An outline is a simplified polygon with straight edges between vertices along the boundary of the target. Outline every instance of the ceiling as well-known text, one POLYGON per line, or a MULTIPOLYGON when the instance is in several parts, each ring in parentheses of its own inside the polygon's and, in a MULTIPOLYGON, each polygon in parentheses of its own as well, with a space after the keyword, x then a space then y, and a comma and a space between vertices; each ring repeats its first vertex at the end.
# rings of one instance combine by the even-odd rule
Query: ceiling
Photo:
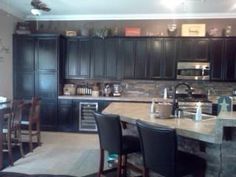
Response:
MULTIPOLYGON (((174 9, 171 9, 163 4, 160 0, 40 0, 47 4, 52 10, 49 12, 44 12, 39 16, 33 16, 30 11, 32 7, 30 4, 31 0, 0 0, 0 9, 21 18, 25 20, 122 20, 145 19, 198 19, 221 18, 236 18, 236 0, 185 0, 174 9)), ((171 0, 164 0, 169 2, 169 5, 174 4, 170 2, 171 0)))

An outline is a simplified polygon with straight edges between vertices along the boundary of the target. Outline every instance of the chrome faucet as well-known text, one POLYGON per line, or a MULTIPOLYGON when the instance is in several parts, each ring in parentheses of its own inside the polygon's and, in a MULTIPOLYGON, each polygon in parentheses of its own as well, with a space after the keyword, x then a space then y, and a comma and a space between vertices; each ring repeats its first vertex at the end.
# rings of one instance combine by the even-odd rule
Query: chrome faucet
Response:
POLYGON ((179 83, 174 87, 173 98, 172 113, 172 115, 175 115, 175 113, 178 108, 178 100, 176 103, 176 90, 177 90, 179 86, 186 86, 187 87, 187 91, 189 96, 192 96, 192 91, 190 85, 189 85, 186 83, 179 83))

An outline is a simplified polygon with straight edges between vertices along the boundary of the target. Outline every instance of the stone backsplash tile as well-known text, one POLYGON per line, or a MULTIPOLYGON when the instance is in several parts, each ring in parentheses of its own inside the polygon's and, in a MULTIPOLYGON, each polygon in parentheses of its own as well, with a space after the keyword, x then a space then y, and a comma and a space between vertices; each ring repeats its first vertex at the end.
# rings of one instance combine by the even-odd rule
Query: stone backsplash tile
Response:
POLYGON ((227 95, 231 96, 234 89, 236 89, 236 82, 222 82, 200 81, 177 81, 147 80, 124 80, 120 81, 106 80, 78 80, 74 79, 76 80, 66 80, 65 84, 66 83, 73 83, 79 86, 80 85, 87 85, 91 86, 95 83, 99 83, 100 89, 102 93, 103 88, 106 83, 110 83, 111 84, 116 83, 121 84, 123 92, 122 93, 123 96, 134 96, 155 97, 163 97, 165 87, 166 88, 168 89, 168 96, 172 96, 173 91, 175 85, 181 82, 185 82, 190 85, 194 89, 196 93, 203 93, 208 94, 208 93, 212 96, 216 96, 227 95))
MULTIPOLYGON (((123 94, 127 95, 128 97, 129 93, 133 93, 136 91, 141 95, 142 91, 144 95, 147 95, 151 97, 162 97, 163 95, 164 89, 167 88, 170 96, 171 96, 175 85, 184 81, 158 81, 138 80, 124 80, 120 82, 123 88, 123 94)), ((195 91, 197 93, 202 93, 209 94, 212 96, 216 96, 227 95, 231 96, 234 89, 236 89, 236 83, 232 82, 220 82, 200 81, 186 81, 195 91)))

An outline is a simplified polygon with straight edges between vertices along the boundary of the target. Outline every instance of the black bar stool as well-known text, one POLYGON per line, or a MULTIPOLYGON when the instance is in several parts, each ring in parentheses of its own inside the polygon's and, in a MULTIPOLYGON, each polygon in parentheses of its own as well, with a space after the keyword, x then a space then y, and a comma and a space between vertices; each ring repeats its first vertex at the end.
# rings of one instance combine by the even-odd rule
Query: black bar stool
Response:
POLYGON ((99 177, 103 174, 104 174, 104 150, 114 153, 118 154, 118 156, 117 177, 120 177, 122 174, 122 169, 125 176, 127 164, 127 154, 138 152, 140 152, 140 146, 138 137, 130 136, 126 135, 122 135, 122 132, 120 118, 118 115, 106 115, 99 113, 95 112, 94 114, 98 129, 98 132, 100 144, 100 163, 99 167, 98 176, 99 177))
POLYGON ((137 119, 137 126, 140 138, 141 150, 142 150, 144 167, 143 173, 143 177, 149 177, 149 170, 150 170, 159 174, 166 177, 179 177, 191 174, 196 177, 204 177, 205 169, 205 160, 201 158, 191 154, 183 152, 177 150, 177 139, 176 130, 171 128, 161 126, 157 126, 151 125, 137 119))

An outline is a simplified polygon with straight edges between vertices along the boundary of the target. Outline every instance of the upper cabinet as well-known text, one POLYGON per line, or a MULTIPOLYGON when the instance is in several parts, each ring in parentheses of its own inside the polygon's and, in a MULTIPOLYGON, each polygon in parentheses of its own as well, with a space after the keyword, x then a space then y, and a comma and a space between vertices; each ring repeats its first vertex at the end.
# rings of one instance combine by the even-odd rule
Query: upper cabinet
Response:
POLYGON ((212 38, 210 41, 210 52, 211 72, 211 80, 222 81, 236 81, 236 38, 212 38))
POLYGON ((210 64, 211 72, 211 80, 218 81, 220 81, 224 79, 225 64, 224 59, 224 39, 220 38, 213 38, 215 39, 211 39, 209 45, 209 57, 211 65, 210 64))
MULTIPOLYGON (((236 38, 232 37, 214 37, 210 38, 200 37, 109 37, 105 38, 91 37, 68 37, 66 41, 65 70, 65 78, 70 79, 111 79, 115 80, 128 79, 176 79, 176 61, 197 62, 210 62, 211 66, 211 80, 216 81, 236 81, 236 54, 235 50, 236 42, 236 38)), ((50 58, 46 49, 53 48, 53 42, 49 41, 39 40, 38 43, 42 46, 38 51, 45 51, 45 54, 37 55, 38 58, 42 58, 36 65, 40 70, 42 69, 53 70, 56 65, 51 61, 44 60, 44 58, 50 58)), ((19 69, 27 70, 29 72, 35 67, 33 61, 28 58, 35 57, 31 50, 34 50, 34 48, 27 52, 18 49, 17 52, 19 56, 24 56, 23 61, 18 61, 19 69)), ((30 49, 32 46, 32 39, 24 40, 24 44, 20 47, 30 49)), ((28 74, 28 78, 33 79, 28 74)))
POLYGON ((34 62, 35 55, 34 50, 35 52, 35 43, 34 38, 33 38, 30 36, 14 36, 13 43, 14 57, 18 57, 14 60, 14 70, 23 71, 34 71, 34 67, 35 61, 34 62))
POLYGON ((89 78, 90 74, 90 63, 91 47, 91 43, 90 39, 86 38, 67 38, 66 45, 65 66, 65 70, 66 78, 71 79, 80 79, 89 78))
POLYGON ((92 41, 91 60, 91 78, 98 79, 104 78, 105 74, 105 40, 104 40, 101 38, 94 38, 90 41, 92 41))
POLYGON ((177 40, 173 38, 152 38, 154 39, 149 39, 149 59, 148 72, 149 70, 148 78, 153 79, 175 79, 176 63, 176 52, 177 40))
POLYGON ((236 38, 228 38, 230 39, 225 39, 225 54, 224 58, 226 59, 225 78, 228 81, 235 81, 236 79, 236 38))
POLYGON ((209 59, 208 54, 209 46, 209 40, 206 38, 193 38, 189 37, 191 38, 181 38, 179 39, 178 50, 178 61, 208 61, 209 59))
POLYGON ((108 38, 104 41, 105 43, 105 77, 108 79, 121 79, 122 77, 122 73, 121 71, 123 67, 122 66, 122 61, 119 56, 120 52, 120 50, 119 46, 120 42, 119 38, 108 38))
POLYGON ((148 49, 147 40, 146 38, 123 38, 121 41, 121 52, 123 63, 123 78, 126 79, 143 79, 147 78, 148 49))

